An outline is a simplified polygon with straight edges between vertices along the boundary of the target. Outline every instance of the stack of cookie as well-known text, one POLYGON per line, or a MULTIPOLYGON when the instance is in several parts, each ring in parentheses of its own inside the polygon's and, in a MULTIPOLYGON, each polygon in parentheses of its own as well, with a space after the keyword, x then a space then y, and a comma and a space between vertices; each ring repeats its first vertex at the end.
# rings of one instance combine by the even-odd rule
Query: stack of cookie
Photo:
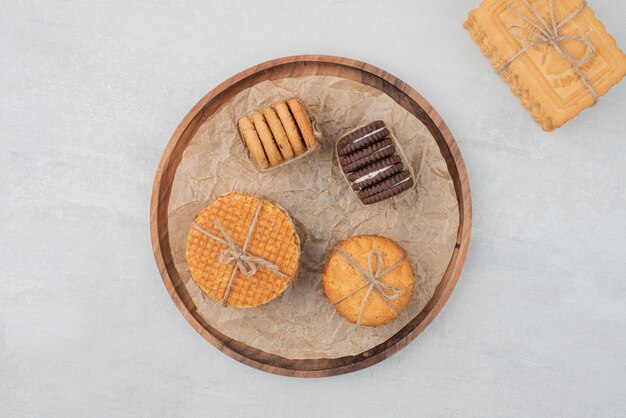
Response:
POLYGON ((382 120, 378 120, 356 130, 342 137, 337 143, 337 152, 342 169, 359 199, 365 204, 370 204, 382 201, 397 195, 411 188, 414 183, 410 171, 406 169, 387 128, 382 120))
POLYGON ((315 138, 310 119, 302 103, 296 99, 277 102, 271 107, 266 108, 261 112, 254 112, 251 117, 245 116, 239 119, 238 126, 244 145, 247 149, 250 157, 256 165, 257 169, 262 170, 279 165, 303 154, 315 146, 315 138))
POLYGON ((322 275, 322 287, 327 298, 335 307, 338 313, 352 323, 373 327, 385 324, 396 318, 412 299, 415 280, 412 264, 405 250, 396 242, 388 238, 380 236, 354 236, 339 243, 329 254, 322 275))
POLYGON ((222 302, 225 306, 238 307, 252 307, 267 303, 281 295, 290 284, 297 274, 300 254, 300 242, 292 219, 286 211, 275 203, 257 196, 240 192, 232 192, 221 196, 199 213, 188 233, 186 254, 192 278, 201 289, 212 298, 222 302))

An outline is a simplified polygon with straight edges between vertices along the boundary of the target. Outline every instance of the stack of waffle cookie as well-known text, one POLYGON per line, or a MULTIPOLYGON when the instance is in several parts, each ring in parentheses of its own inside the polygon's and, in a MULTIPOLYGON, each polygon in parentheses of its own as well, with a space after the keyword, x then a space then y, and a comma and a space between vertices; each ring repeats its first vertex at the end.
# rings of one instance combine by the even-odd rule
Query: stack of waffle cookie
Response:
POLYGON ((297 99, 291 99, 286 101, 279 101, 272 106, 264 109, 262 113, 258 111, 249 116, 244 116, 239 119, 238 126, 241 137, 250 157, 259 171, 274 167, 301 155, 314 147, 315 139, 310 119, 302 103, 297 99))
POLYGON ((221 196, 198 214, 187 238, 187 260, 193 280, 206 294, 227 306, 236 307, 252 307, 267 303, 282 294, 297 274, 300 254, 300 242, 292 220, 288 213, 275 203, 247 193, 233 192, 221 196), (254 259, 254 266, 246 260, 254 259))

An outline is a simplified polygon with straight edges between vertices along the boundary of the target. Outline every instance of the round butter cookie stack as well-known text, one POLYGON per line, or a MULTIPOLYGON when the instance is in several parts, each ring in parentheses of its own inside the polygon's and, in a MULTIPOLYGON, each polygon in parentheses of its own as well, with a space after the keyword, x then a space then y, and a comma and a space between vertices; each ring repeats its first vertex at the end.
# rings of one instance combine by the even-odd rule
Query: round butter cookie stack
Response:
POLYGON ((222 302, 225 306, 238 307, 253 307, 267 303, 282 294, 297 274, 300 254, 300 242, 292 220, 286 211, 271 201, 249 194, 238 192, 232 192, 221 196, 201 212, 190 229, 187 240, 187 259, 192 277, 198 286, 212 298, 222 302))
POLYGON ((322 284, 325 295, 335 307, 338 313, 351 322, 360 325, 374 327, 385 324, 398 316, 401 310, 405 308, 413 296, 414 272, 405 250, 392 240, 381 236, 354 236, 339 243, 329 254, 322 275, 322 284))

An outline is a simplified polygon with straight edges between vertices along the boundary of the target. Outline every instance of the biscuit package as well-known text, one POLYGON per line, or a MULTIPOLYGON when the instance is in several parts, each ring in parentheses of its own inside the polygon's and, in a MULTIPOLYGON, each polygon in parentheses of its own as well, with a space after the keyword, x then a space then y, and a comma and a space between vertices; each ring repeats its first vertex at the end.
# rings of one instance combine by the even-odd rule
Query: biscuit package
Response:
POLYGON ((626 56, 617 46, 615 40, 607 33, 603 24, 596 18, 592 9, 582 0, 484 0, 478 8, 470 12, 464 25, 489 61, 497 74, 501 76, 531 115, 547 132, 557 128, 578 115, 582 110, 595 104, 610 88, 621 80, 626 73, 626 56))
POLYGON ((266 171, 294 161, 313 151, 317 143, 316 136, 319 136, 319 132, 315 132, 310 114, 300 100, 296 98, 278 101, 260 111, 254 111, 250 116, 246 115, 239 118, 238 123, 239 135, 245 152, 259 171, 266 171))
POLYGON ((330 252, 322 273, 322 284, 325 295, 340 315, 355 324, 373 327, 383 325, 396 318, 411 300, 414 290, 414 274, 411 262, 404 249, 392 240, 381 236, 355 236, 342 241, 330 252))

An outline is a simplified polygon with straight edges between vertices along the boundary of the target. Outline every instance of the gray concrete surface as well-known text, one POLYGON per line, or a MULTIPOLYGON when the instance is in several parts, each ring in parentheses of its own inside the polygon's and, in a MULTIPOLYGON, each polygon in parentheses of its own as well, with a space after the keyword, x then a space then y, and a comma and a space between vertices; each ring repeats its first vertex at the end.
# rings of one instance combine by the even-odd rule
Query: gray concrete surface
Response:
MULTIPOLYGON (((107 1, 2 1, 0 16, 0 416, 311 416, 548 417, 625 416, 626 408, 626 81, 618 85, 595 107, 554 133, 543 133, 491 69, 461 25, 478 0, 289 2, 107 1), (468 167, 474 198, 473 240, 465 269, 451 300, 433 324, 405 350, 377 366, 345 376, 315 380, 290 379, 263 373, 238 363, 214 349, 187 324, 167 295, 153 261, 149 236, 149 201, 154 172, 167 140, 183 116, 209 89, 238 71, 271 58, 302 53, 321 53, 351 57, 382 67, 415 87, 438 109, 456 137, 468 167)), ((618 0, 592 0, 591 5, 622 48, 626 47, 626 3, 618 0)))

